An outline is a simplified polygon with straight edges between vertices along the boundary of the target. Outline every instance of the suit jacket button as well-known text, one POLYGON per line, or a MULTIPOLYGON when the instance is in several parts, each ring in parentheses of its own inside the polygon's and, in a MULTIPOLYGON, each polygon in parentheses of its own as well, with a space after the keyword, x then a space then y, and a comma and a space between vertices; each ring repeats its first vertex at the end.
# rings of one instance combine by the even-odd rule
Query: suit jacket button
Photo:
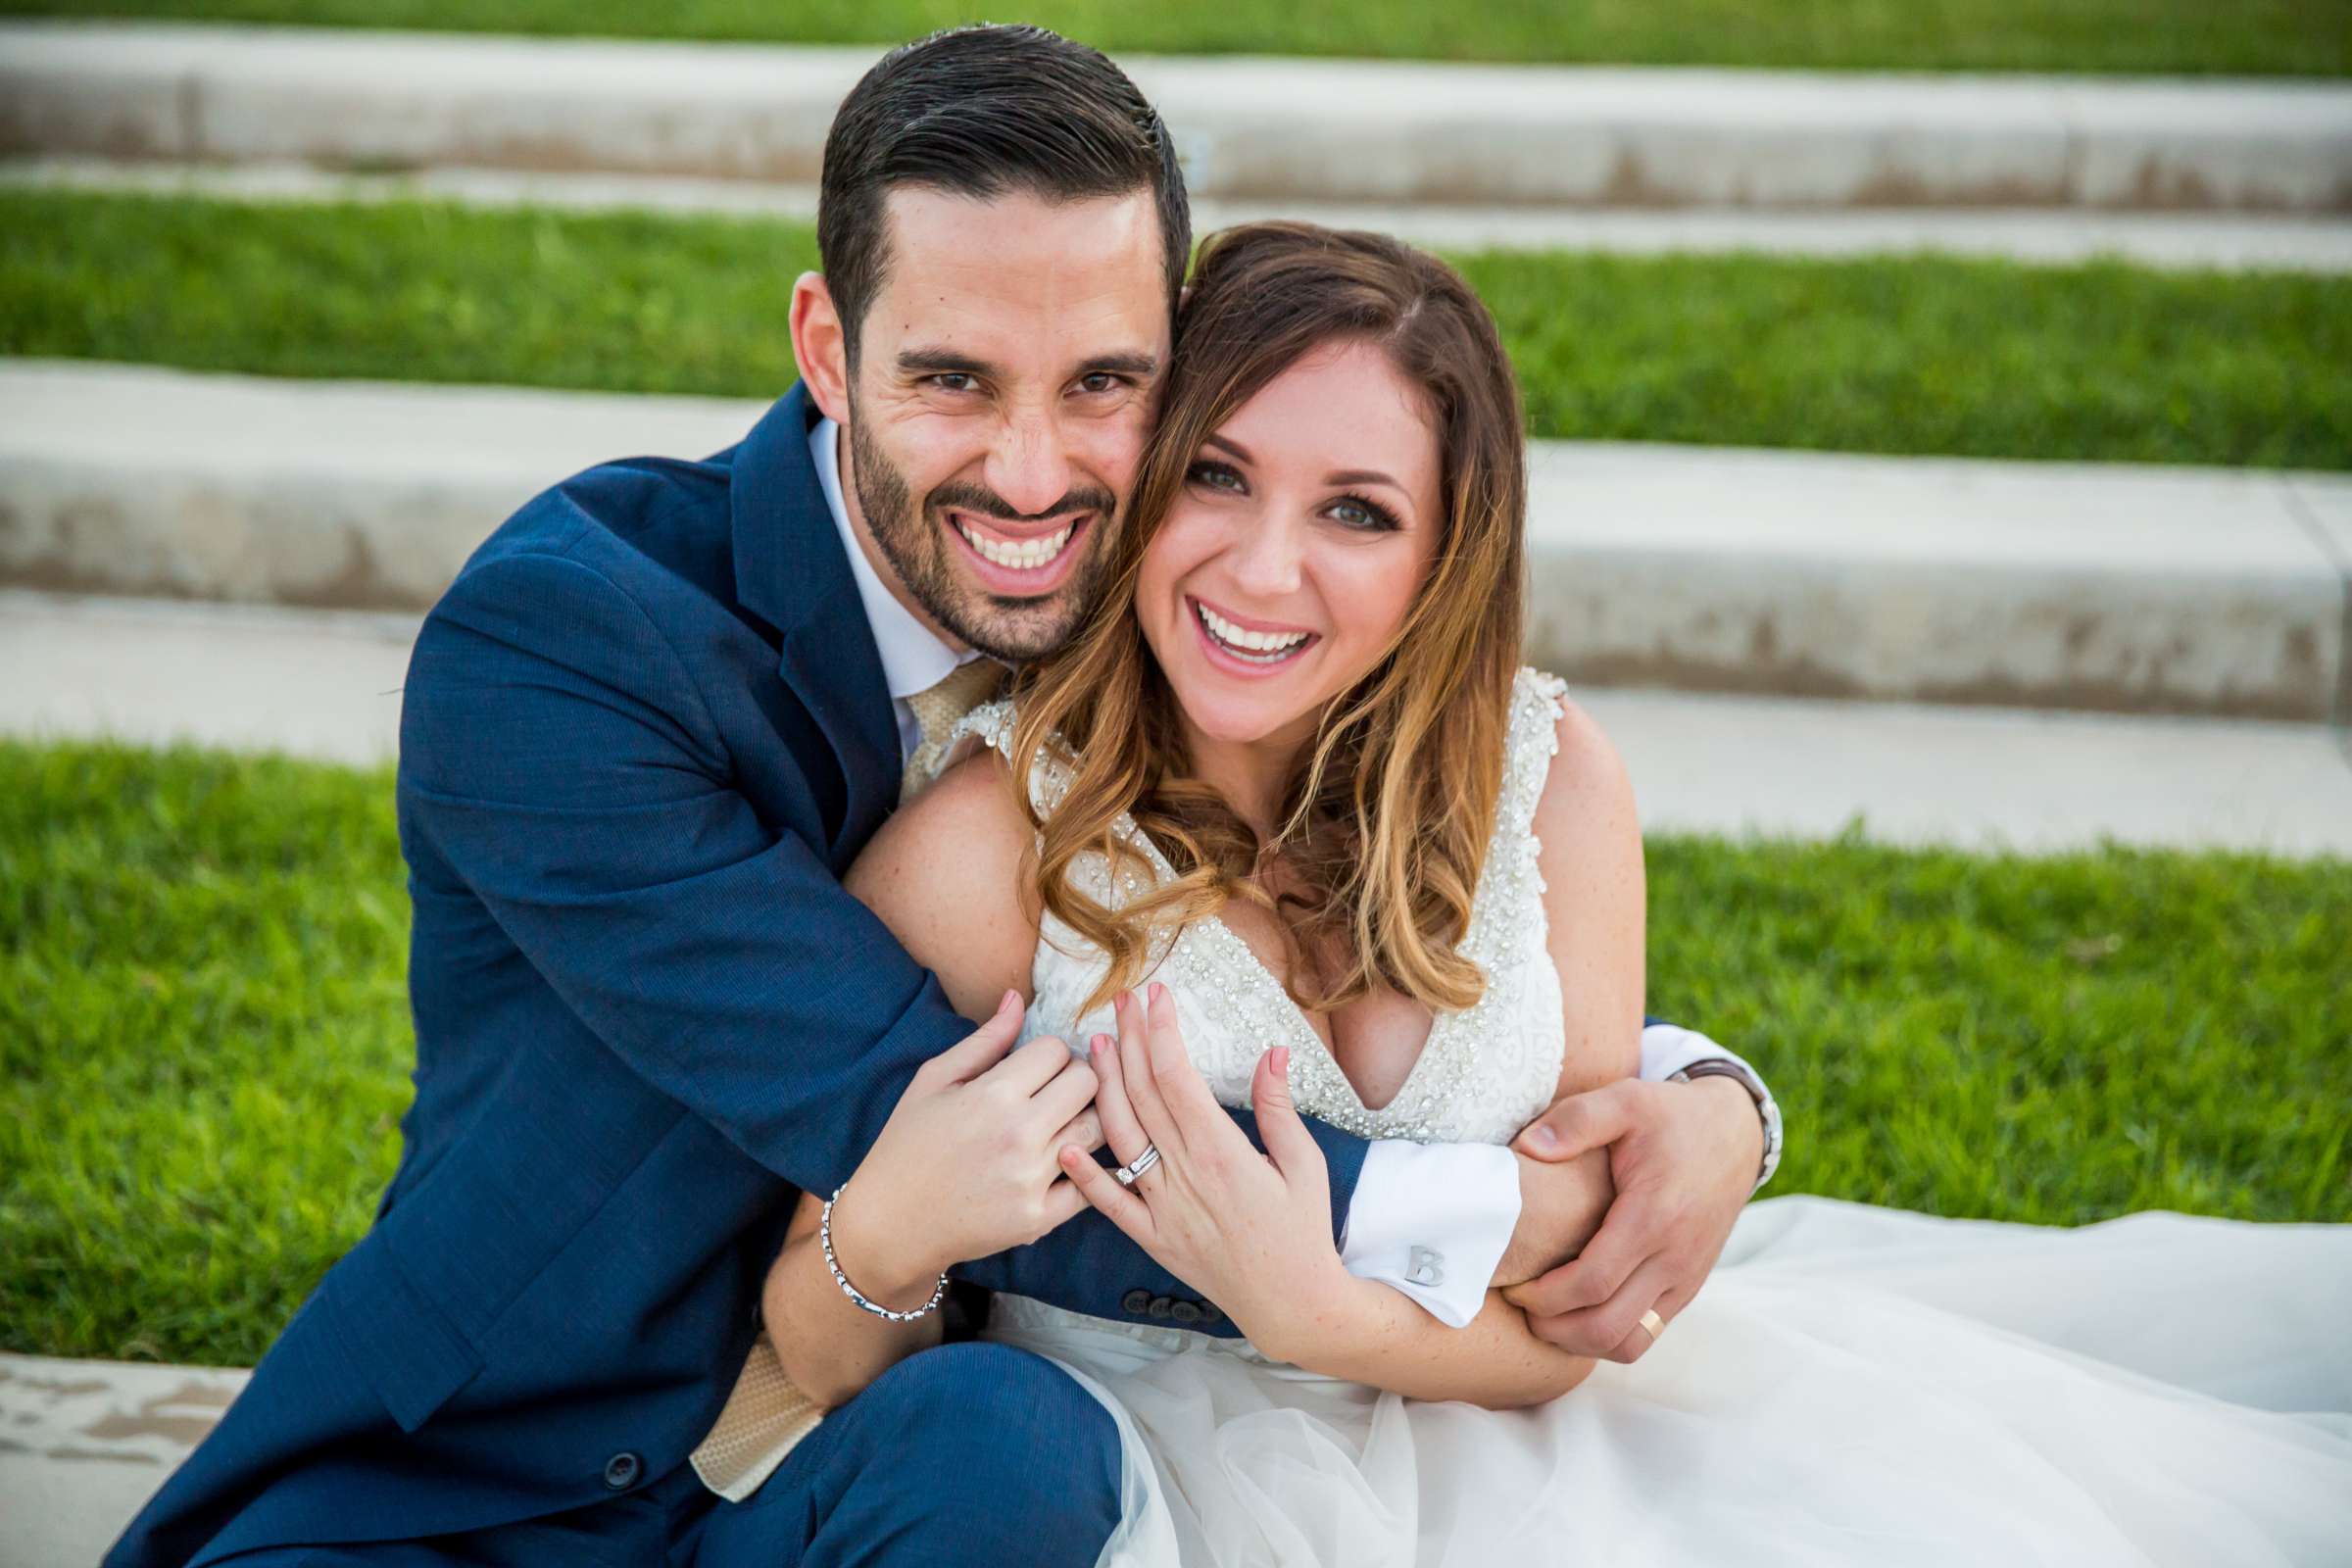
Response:
POLYGON ((1174 1321, 1181 1324, 1196 1324, 1201 1321, 1202 1314, 1199 1305, 1189 1300, 1174 1300, 1171 1306, 1171 1315, 1174 1321))
POLYGON ((1135 1315, 1147 1315, 1152 1303, 1152 1297, 1148 1291, 1141 1289, 1129 1291, 1121 1299, 1121 1305, 1124 1310, 1135 1315))
POLYGON ((625 1491, 638 1480, 642 1470, 642 1462, 634 1452, 622 1451, 611 1457, 604 1468, 603 1479, 606 1486, 612 1491, 625 1491))
POLYGON ((1216 1323, 1224 1320, 1224 1314, 1213 1302, 1203 1301, 1200 1305, 1201 1321, 1205 1323, 1216 1323))
POLYGON ((1149 1316, 1157 1319, 1165 1319, 1171 1316, 1173 1302, 1170 1298, 1163 1296, 1152 1298, 1149 1308, 1149 1316))

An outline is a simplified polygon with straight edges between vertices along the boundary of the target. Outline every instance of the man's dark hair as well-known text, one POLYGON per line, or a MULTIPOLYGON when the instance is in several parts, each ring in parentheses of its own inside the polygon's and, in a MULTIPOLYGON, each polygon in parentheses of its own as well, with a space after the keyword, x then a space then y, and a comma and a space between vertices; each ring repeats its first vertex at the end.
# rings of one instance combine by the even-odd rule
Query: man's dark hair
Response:
POLYGON ((855 368, 862 320, 882 284, 888 261, 884 199, 893 186, 916 185, 986 200, 1018 191, 1065 202, 1152 191, 1162 236, 1168 304, 1172 314, 1190 261, 1190 209, 1173 147, 1158 114, 1125 74, 1101 52, 1034 25, 979 25, 948 29, 892 50, 858 82, 837 111, 824 149, 817 227, 821 264, 855 368))

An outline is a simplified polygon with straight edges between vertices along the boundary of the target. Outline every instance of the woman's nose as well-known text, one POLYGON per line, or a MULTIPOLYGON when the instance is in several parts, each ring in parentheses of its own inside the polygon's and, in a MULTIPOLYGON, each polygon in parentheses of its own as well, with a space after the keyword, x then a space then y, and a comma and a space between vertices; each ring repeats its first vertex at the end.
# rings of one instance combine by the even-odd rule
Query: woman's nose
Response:
POLYGON ((1247 525, 1236 550, 1232 568, 1237 586, 1261 599, 1278 599, 1297 592, 1300 582, 1303 539, 1296 525, 1262 517, 1247 525))

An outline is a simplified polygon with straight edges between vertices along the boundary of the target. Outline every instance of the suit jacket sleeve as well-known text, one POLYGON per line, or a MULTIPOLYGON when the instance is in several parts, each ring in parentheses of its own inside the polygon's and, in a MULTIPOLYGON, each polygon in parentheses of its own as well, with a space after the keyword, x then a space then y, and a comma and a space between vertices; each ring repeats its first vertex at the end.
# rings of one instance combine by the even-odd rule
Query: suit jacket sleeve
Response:
MULTIPOLYGON (((798 819, 770 825, 731 784, 731 762, 693 670, 639 604, 601 571, 566 556, 519 554, 471 565, 424 623, 404 696, 399 800, 404 843, 428 850, 475 895, 529 964, 600 1040, 649 1082, 704 1118, 757 1161, 803 1190, 830 1192, 853 1173, 919 1064, 970 1032, 934 980, 832 873, 813 801, 798 819)), ((1035 1244, 959 1268, 962 1278, 1109 1317, 1136 1288, 1165 1295, 1174 1281, 1091 1210, 1035 1244)), ((1315 1129, 1330 1162, 1337 1236, 1366 1145, 1332 1128, 1315 1129)))

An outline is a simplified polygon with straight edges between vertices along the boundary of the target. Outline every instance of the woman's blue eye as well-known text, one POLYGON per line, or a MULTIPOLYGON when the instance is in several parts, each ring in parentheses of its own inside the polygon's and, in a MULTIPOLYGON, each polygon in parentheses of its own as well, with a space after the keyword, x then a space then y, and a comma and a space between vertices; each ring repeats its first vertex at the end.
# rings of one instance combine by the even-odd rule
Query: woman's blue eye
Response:
POLYGON ((1333 515, 1348 528, 1364 531, 1394 531, 1400 526, 1395 515, 1386 509, 1363 498, 1349 496, 1341 498, 1333 506, 1333 515))
POLYGON ((1188 478, 1217 488, 1237 490, 1241 487, 1240 477, 1236 471, 1226 465, 1210 462, 1198 462, 1189 469, 1188 478))

